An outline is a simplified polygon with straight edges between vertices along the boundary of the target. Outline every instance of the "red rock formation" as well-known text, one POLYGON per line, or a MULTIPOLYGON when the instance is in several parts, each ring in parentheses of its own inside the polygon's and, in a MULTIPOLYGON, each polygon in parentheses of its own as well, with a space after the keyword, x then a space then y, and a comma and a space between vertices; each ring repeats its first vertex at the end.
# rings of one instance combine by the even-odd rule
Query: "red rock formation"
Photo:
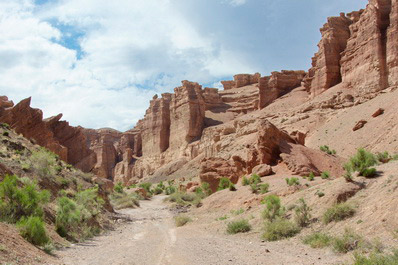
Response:
POLYGON ((342 80, 347 86, 363 92, 378 91, 388 87, 388 71, 386 58, 387 40, 387 33, 390 22, 391 0, 370 0, 369 4, 365 10, 359 13, 359 17, 358 21, 350 26, 351 37, 349 38, 346 49, 342 55, 341 64, 342 80))
POLYGON ((202 94, 205 104, 205 106, 206 110, 207 110, 219 107, 223 102, 221 98, 219 92, 218 94, 218 90, 219 89, 206 87, 203 92, 202 94))
POLYGON ((204 126, 205 110, 205 102, 203 98, 201 86, 197 83, 186 81, 182 81, 182 86, 174 89, 175 92, 172 96, 170 107, 170 148, 177 149, 200 138, 204 126))
POLYGON ((342 12, 339 17, 332 17, 328 18, 328 22, 320 29, 322 36, 322 38, 318 45, 319 50, 312 59, 312 68, 310 69, 305 81, 307 90, 311 92, 312 97, 313 97, 321 93, 327 89, 341 82, 342 79, 340 71, 340 65, 341 53, 345 50, 350 34, 349 27, 353 21, 347 17, 342 12))
POLYGON ((398 0, 391 0, 391 11, 389 21, 390 19, 390 25, 387 31, 387 39, 388 41, 386 47, 387 66, 388 70, 388 80, 390 86, 398 86, 398 0))
POLYGON ((271 103, 276 99, 281 96, 291 91, 291 90, 300 86, 303 79, 306 74, 304 71, 290 71, 284 70, 281 72, 272 72, 272 76, 266 76, 259 79, 259 108, 261 109, 265 107, 271 103))
POLYGON ((224 88, 224 90, 228 90, 230 89, 237 88, 254 84, 256 84, 258 83, 261 76, 259 73, 257 73, 252 75, 250 74, 239 74, 234 76, 234 80, 232 81, 221 81, 222 84, 224 88))
POLYGON ((169 145, 170 133, 170 110, 171 94, 167 93, 162 94, 162 98, 157 98, 157 94, 150 103, 150 106, 146 112, 145 116, 142 122, 141 134, 142 140, 142 149, 143 155, 147 156, 155 154, 159 154, 163 152, 168 149, 169 145))

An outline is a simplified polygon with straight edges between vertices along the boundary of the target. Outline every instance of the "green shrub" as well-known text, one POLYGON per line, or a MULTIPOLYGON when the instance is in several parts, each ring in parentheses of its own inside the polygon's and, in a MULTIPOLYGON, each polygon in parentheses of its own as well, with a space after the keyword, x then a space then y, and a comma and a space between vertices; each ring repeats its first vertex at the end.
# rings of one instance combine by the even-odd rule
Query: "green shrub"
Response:
POLYGON ((174 218, 176 226, 179 227, 183 226, 189 222, 193 221, 192 220, 190 217, 183 215, 177 215, 179 216, 175 216, 174 218))
MULTIPOLYGON (((307 178, 309 181, 313 181, 315 179, 315 175, 312 171, 307 177, 307 178)), ((291 185, 290 186, 288 180, 287 182, 290 187, 291 185)), ((296 185, 298 185, 297 183, 296 185)))
POLYGON ((166 189, 165 188, 165 186, 162 181, 161 182, 157 184, 157 188, 158 188, 162 190, 166 189))
POLYGON ((324 179, 329 179, 330 177, 330 173, 327 171, 321 173, 321 178, 324 179))
POLYGON ((325 193, 321 191, 318 190, 315 194, 316 195, 320 198, 326 195, 325 194, 325 193))
POLYGON ((212 191, 210 187, 210 184, 206 182, 202 182, 201 185, 201 187, 206 196, 208 196, 212 194, 212 191))
POLYGON ((334 250, 335 251, 339 253, 346 253, 362 247, 365 243, 363 239, 358 235, 351 231, 347 229, 346 229, 344 233, 341 237, 336 237, 333 241, 332 246, 334 250))
POLYGON ((8 131, 4 131, 2 135, 6 137, 10 136, 9 135, 9 132, 8 131))
POLYGON ((230 234, 242 233, 247 232, 251 230, 251 226, 248 221, 249 220, 241 219, 242 220, 233 221, 227 224, 227 233, 230 234))
POLYGON ((228 189, 232 183, 230 180, 230 179, 224 177, 220 179, 219 185, 217 190, 219 191, 221 190, 228 189))
POLYGON ((59 157, 50 151, 44 148, 40 148, 39 150, 33 151, 31 157, 29 158, 31 166, 40 177, 45 178, 51 178, 57 173, 55 167, 56 167, 56 163, 59 157))
POLYGON ((380 152, 376 154, 376 157, 379 162, 383 163, 387 163, 394 158, 386 151, 381 153, 380 152))
POLYGON ((73 200, 66 197, 60 197, 57 201, 57 209, 56 220, 55 224, 57 233, 62 237, 66 237, 72 233, 77 231, 79 227, 82 220, 82 216, 80 208, 73 200))
POLYGON ((394 265, 398 264, 398 252, 396 249, 392 254, 388 254, 372 253, 368 256, 362 255, 364 254, 356 253, 354 255, 354 265, 394 265))
POLYGON ((10 129, 10 125, 7 123, 1 123, 0 126, 1 127, 4 129, 8 129, 9 130, 10 129))
POLYGON ((195 193, 190 193, 176 192, 172 194, 167 198, 168 201, 176 203, 177 205, 184 206, 191 205, 198 206, 201 202, 201 200, 203 197, 195 193))
POLYGON ((280 199, 278 196, 274 195, 269 195, 263 199, 263 201, 266 206, 266 207, 262 213, 262 217, 266 220, 272 222, 276 219, 284 215, 285 211, 283 207, 281 205, 280 199))
POLYGON ((295 209, 295 220, 297 225, 301 227, 305 227, 309 225, 311 220, 311 209, 307 204, 303 198, 300 198, 297 206, 295 209))
POLYGON ((18 223, 17 222, 17 226, 19 230, 22 237, 23 237, 32 244, 42 246, 49 242, 49 238, 48 238, 44 223, 41 217, 35 216, 31 216, 27 217, 22 217, 18 223))
POLYGON ((75 200, 77 204, 83 206, 82 208, 81 206, 81 212, 83 220, 88 220, 92 217, 97 216, 101 211, 102 207, 104 203, 104 200, 98 196, 98 187, 94 187, 88 189, 77 192, 75 196, 75 200))
POLYGON ((249 185, 250 183, 249 179, 245 176, 243 176, 242 181, 242 185, 245 186, 249 185))
POLYGON ((288 185, 288 186, 299 185, 300 185, 299 179, 295 177, 291 177, 293 178, 288 179, 290 178, 286 178, 285 180, 288 185))
POLYGON ((352 206, 347 203, 339 203, 341 204, 337 204, 330 208, 324 213, 323 218, 324 223, 327 224, 333 221, 340 221, 348 218, 353 216, 355 214, 355 210, 352 206))
POLYGON ((375 168, 368 168, 364 170, 363 169, 362 176, 363 176, 367 178, 371 178, 375 176, 376 176, 377 173, 375 168))
POLYGON ((244 213, 244 209, 242 208, 241 208, 237 210, 231 210, 231 214, 235 215, 239 215, 244 213))
POLYGON ((250 184, 250 186, 252 193, 257 193, 259 191, 259 187, 258 184, 250 184))
POLYGON ((120 182, 118 182, 114 187, 114 191, 117 193, 123 193, 123 184, 120 182))
POLYGON ((265 231, 263 235, 263 238, 268 241, 275 241, 295 236, 297 234, 300 232, 300 228, 294 223, 288 220, 279 218, 271 222, 267 222, 265 226, 265 231))
POLYGON ((140 205, 139 200, 141 199, 139 195, 136 193, 128 193, 124 192, 122 193, 113 193, 110 197, 111 203, 114 208, 118 210, 120 209, 131 208, 139 207, 140 205))
POLYGON ((255 174, 252 174, 252 175, 249 180, 249 183, 252 184, 256 184, 256 185, 260 183, 261 183, 261 179, 259 175, 255 174))
POLYGON ((313 248, 323 248, 329 246, 332 242, 333 238, 326 234, 318 232, 306 236, 303 240, 303 243, 309 245, 313 248))
POLYGON ((332 150, 328 147, 330 146, 325 145, 324 146, 320 146, 320 150, 330 155, 335 155, 336 153, 336 151, 334 150, 332 150))
POLYGON ((22 217, 34 216, 41 217, 43 216, 43 206, 50 200, 50 193, 45 190, 41 191, 37 186, 37 185, 28 179, 20 179, 13 175, 6 175, 4 179, 0 184, 0 220, 12 223, 17 222, 22 217), (20 182, 22 187, 18 187, 18 182, 20 182))
POLYGON ((346 171, 350 173, 354 171, 358 171, 360 176, 363 176, 364 171, 370 167, 375 165, 376 163, 377 165, 377 160, 376 156, 362 148, 360 148, 354 156, 350 158, 349 162, 345 164, 344 169, 345 167, 346 171))
POLYGON ((269 184, 267 183, 263 183, 265 184, 260 184, 259 187, 260 194, 264 194, 268 192, 269 190, 269 184))
POLYGON ((165 189, 165 193, 166 195, 170 195, 176 192, 176 190, 177 190, 175 186, 167 186, 165 189))
POLYGON ((237 190, 234 184, 231 183, 230 187, 229 185, 229 190, 232 191, 236 191, 237 190))
POLYGON ((148 183, 141 183, 140 182, 139 187, 144 189, 148 192, 147 193, 151 194, 151 189, 152 183, 146 182, 148 183))

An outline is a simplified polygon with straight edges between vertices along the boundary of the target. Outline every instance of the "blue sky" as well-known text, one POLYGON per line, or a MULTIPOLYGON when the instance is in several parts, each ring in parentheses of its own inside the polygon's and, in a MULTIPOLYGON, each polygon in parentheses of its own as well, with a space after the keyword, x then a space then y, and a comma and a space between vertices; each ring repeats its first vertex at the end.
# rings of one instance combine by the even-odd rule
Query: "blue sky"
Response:
POLYGON ((348 12, 366 7, 367 0, 337 0, 331 1, 309 0, 139 0, 112 1, 103 0, 1 0, 0 5, 0 81, 0 92, 16 102, 31 95, 33 107, 42 108, 46 117, 60 113, 73 125, 95 128, 108 127, 124 130, 132 127, 144 114, 150 100, 155 93, 171 92, 183 80, 197 81, 205 86, 218 86, 220 80, 231 79, 234 74, 259 72, 263 75, 284 69, 308 69, 320 38, 319 28, 325 23, 328 16, 338 16, 340 12, 348 12))

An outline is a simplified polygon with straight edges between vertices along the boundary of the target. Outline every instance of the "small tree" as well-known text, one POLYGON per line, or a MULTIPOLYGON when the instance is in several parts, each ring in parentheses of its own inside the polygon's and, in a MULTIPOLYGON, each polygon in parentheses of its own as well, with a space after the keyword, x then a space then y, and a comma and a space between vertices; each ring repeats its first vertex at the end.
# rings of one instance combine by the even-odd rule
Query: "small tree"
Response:
POLYGON ((270 195, 266 197, 263 200, 266 206, 262 214, 263 218, 271 222, 280 217, 284 214, 285 210, 284 209, 281 205, 280 198, 276 195, 270 195))
POLYGON ((310 214, 311 209, 307 204, 303 198, 300 198, 298 202, 298 206, 295 209, 295 220, 298 226, 299 225, 301 227, 305 227, 309 225, 310 224, 311 216, 311 212, 310 214))

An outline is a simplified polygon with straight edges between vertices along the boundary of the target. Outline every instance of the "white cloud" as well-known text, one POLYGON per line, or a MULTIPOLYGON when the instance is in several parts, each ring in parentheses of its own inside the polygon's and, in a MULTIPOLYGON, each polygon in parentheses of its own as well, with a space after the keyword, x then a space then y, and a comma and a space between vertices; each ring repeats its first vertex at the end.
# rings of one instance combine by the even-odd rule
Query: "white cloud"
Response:
POLYGON ((247 0, 228 0, 229 4, 231 4, 233 6, 240 6, 246 4, 247 0))

